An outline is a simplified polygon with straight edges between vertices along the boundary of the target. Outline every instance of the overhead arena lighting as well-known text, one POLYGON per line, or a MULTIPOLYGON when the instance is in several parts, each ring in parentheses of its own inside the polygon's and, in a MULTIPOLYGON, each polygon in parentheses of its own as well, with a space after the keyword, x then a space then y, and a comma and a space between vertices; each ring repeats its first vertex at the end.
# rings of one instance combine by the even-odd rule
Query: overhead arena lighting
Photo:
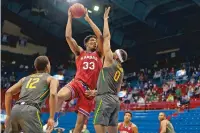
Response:
POLYGON ((170 49, 162 51, 160 51, 156 53, 157 55, 170 53, 173 52, 179 51, 180 49, 181 48, 176 48, 174 49, 170 49))
POLYGON ((78 0, 67 0, 68 3, 75 2, 78 0))
POLYGON ((99 10, 99 6, 94 6, 94 11, 98 11, 99 10))

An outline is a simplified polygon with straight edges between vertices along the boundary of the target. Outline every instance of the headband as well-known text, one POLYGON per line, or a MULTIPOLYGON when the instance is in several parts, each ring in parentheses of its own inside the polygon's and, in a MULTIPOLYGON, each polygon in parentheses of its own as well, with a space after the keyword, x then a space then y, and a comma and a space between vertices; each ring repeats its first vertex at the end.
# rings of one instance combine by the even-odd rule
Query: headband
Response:
POLYGON ((115 51, 117 52, 116 53, 121 63, 125 61, 124 60, 123 61, 122 56, 119 49, 115 51))

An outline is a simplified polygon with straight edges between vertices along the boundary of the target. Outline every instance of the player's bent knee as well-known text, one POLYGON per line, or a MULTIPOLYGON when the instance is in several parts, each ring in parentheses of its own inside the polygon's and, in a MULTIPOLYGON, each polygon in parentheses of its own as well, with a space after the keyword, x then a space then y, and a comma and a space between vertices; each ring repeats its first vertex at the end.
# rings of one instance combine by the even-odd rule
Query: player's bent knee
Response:
POLYGON ((70 97, 71 97, 71 90, 69 88, 65 87, 61 88, 61 89, 58 93, 57 95, 59 97, 57 98, 64 99, 62 98, 67 99, 70 97))

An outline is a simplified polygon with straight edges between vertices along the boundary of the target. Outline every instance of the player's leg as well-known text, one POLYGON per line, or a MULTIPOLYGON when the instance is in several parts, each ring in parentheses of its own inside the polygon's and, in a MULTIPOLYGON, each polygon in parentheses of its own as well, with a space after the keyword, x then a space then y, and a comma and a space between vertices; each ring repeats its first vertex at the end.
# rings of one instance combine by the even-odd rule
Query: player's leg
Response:
MULTIPOLYGON (((66 106, 71 99, 74 98, 74 89, 70 86, 73 86, 73 84, 76 84, 72 81, 58 91, 57 98, 56 109, 56 113, 54 119, 55 122, 57 122, 53 125, 56 126, 57 126, 58 122, 58 118, 61 116, 61 112, 65 112, 66 110, 66 106), (64 102, 67 100, 68 100, 68 102, 64 102)), ((46 128, 47 124, 46 124, 42 127, 45 128, 46 128)))
POLYGON ((17 120, 9 120, 8 124, 5 129, 5 133, 19 133, 20 132, 18 124, 16 121, 17 120))
POLYGON ((70 86, 68 85, 65 86, 59 90, 58 94, 58 98, 64 100, 62 101, 66 100, 69 100, 71 96, 72 91, 70 90, 72 90, 70 86))
POLYGON ((84 123, 87 118, 88 117, 82 114, 83 113, 78 112, 77 119, 74 131, 72 132, 75 133, 80 133, 83 128, 84 123))
POLYGON ((5 129, 5 133, 18 133, 21 131, 19 129, 17 120, 10 118, 8 121, 8 122, 5 129))
POLYGON ((93 120, 94 126, 96 133, 105 133, 106 129, 107 124, 108 126, 109 120, 109 112, 107 112, 107 107, 108 107, 106 103, 106 101, 104 101, 102 96, 96 96, 96 104, 95 109, 94 122, 93 120))
POLYGON ((32 106, 26 105, 22 106, 23 108, 21 110, 21 118, 19 120, 19 124, 22 129, 25 133, 35 133, 33 132, 37 133, 35 132, 39 133, 43 133, 43 128, 40 117, 39 110, 36 108, 32 106))
POLYGON ((118 113, 120 109, 120 103, 118 102, 114 102, 117 104, 113 104, 113 108, 115 108, 111 114, 108 127, 108 132, 111 133, 118 133, 118 113))
POLYGON ((90 115, 91 109, 92 111, 91 107, 92 109, 92 104, 93 100, 91 99, 92 100, 87 99, 81 90, 82 88, 81 84, 79 84, 79 97, 77 103, 77 109, 78 113, 77 118, 76 125, 73 133, 80 133, 83 128, 83 126, 85 122, 86 118, 87 120, 90 115))
POLYGON ((57 103, 57 111, 59 112, 61 108, 63 103, 65 100, 69 100, 73 98, 74 96, 73 97, 74 93, 74 90, 72 86, 74 83, 72 80, 71 82, 59 90, 58 94, 57 95, 58 98, 57 103))
POLYGON ((94 128, 95 128, 95 132, 98 133, 105 133, 106 131, 106 126, 100 125, 95 125, 94 128))
POLYGON ((20 110, 19 112, 20 108, 19 110, 18 107, 20 105, 15 105, 11 111, 11 115, 8 121, 5 129, 5 133, 19 133, 20 132, 18 124, 19 124, 18 121, 20 114, 20 110))
POLYGON ((118 126, 117 128, 118 120, 118 111, 115 110, 111 115, 110 117, 110 121, 108 127, 107 126, 108 132, 109 133, 118 133, 118 126))
POLYGON ((108 128, 108 133, 118 133, 118 129, 117 126, 108 126, 107 130, 108 128))

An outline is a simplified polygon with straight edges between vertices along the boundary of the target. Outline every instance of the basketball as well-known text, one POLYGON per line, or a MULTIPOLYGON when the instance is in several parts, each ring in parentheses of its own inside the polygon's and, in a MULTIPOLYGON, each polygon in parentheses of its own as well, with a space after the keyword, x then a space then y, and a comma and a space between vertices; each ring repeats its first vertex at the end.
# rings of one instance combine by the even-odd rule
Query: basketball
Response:
POLYGON ((70 8, 70 10, 72 14, 73 18, 78 18, 82 17, 85 13, 85 8, 82 4, 78 3, 73 4, 70 8))

